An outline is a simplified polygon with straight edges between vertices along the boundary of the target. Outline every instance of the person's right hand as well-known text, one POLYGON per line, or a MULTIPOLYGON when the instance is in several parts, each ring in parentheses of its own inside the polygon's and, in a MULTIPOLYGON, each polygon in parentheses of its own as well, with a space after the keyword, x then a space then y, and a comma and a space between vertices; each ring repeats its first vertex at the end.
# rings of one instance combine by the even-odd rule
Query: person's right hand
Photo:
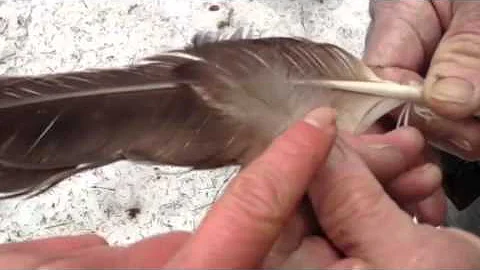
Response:
POLYGON ((421 130, 429 141, 442 149, 468 160, 476 160, 480 158, 480 121, 472 116, 476 112, 480 112, 480 1, 413 1, 409 0, 383 1, 370 0, 370 10, 372 18, 366 42, 365 62, 382 78, 403 83, 424 81, 424 90, 426 104, 438 117, 423 119, 415 116, 411 124, 421 130))

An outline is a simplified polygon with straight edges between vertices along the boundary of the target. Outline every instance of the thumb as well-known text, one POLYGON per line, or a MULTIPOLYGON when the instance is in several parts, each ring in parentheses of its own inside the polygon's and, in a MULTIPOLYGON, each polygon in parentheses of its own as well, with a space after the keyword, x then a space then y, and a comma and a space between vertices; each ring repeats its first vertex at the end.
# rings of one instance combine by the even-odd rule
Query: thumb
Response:
POLYGON ((480 109, 480 2, 474 1, 454 1, 452 4, 453 16, 449 27, 432 58, 431 64, 425 82, 425 98, 429 106, 437 113, 445 117, 452 119, 458 119, 467 117, 480 109))
POLYGON ((329 156, 327 164, 319 175, 317 180, 312 183, 309 194, 320 225, 333 244, 348 257, 362 258, 369 262, 381 265, 391 265, 388 259, 395 255, 406 254, 401 250, 406 247, 400 243, 412 242, 414 223, 407 213, 403 212, 387 194, 361 159, 351 148, 341 141, 337 141, 329 156))

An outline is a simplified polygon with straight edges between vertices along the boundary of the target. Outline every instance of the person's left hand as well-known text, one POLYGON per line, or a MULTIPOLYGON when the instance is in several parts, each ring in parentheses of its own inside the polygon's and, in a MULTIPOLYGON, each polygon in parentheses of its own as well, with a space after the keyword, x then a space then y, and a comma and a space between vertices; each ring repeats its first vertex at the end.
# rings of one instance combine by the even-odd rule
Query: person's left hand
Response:
MULTIPOLYGON (((295 255, 295 251, 306 236, 312 234, 314 229, 309 222, 310 214, 297 208, 318 170, 323 166, 336 135, 332 111, 321 109, 310 114, 307 120, 299 122, 274 141, 270 148, 248 166, 234 179, 224 195, 215 204, 195 233, 175 232, 146 239, 127 247, 111 247, 100 237, 92 235, 61 237, 0 245, 0 268, 157 268, 161 267, 176 268, 227 268, 280 267, 291 261, 290 257, 295 255)), ((422 220, 438 225, 443 220, 444 196, 440 187, 440 175, 437 167, 422 165, 423 138, 411 128, 380 135, 368 135, 357 138, 352 136, 344 137, 357 151, 384 186, 397 200, 398 204, 419 216, 422 220)), ((321 242, 319 248, 325 246, 328 242, 321 242)))

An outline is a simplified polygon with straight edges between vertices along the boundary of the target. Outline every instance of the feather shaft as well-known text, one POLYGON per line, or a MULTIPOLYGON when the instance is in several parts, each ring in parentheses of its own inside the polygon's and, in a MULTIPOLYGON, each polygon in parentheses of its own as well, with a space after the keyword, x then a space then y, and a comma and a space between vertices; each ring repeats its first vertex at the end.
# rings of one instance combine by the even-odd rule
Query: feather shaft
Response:
POLYGON ((382 82, 360 81, 331 80, 298 80, 293 82, 298 85, 307 85, 331 88, 337 90, 343 90, 363 94, 374 95, 388 98, 401 99, 399 100, 419 102, 422 103, 423 99, 421 86, 408 85, 404 85, 391 82, 382 82))
MULTIPOLYGON (((374 95, 380 97, 396 99, 404 101, 413 102, 419 105, 425 105, 425 101, 422 92, 423 85, 405 85, 387 81, 380 82, 372 81, 361 81, 339 80, 297 80, 292 82, 297 85, 304 85, 324 87, 332 88, 332 90, 348 91, 360 94, 374 95)), ((476 117, 480 117, 480 111, 473 114, 476 117)))

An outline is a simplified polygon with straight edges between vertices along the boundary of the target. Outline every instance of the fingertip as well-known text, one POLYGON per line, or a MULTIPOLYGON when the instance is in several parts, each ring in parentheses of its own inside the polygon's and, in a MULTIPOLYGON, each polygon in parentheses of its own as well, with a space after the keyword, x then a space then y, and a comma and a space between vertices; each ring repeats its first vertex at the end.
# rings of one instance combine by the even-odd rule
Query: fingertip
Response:
POLYGON ((422 201, 417 205, 416 210, 416 214, 419 221, 423 223, 427 223, 433 226, 437 226, 444 225, 446 217, 447 211, 447 203, 446 196, 442 189, 438 189, 433 195, 422 201))
POLYGON ((361 156, 371 171, 379 180, 383 184, 387 184, 391 179, 399 174, 406 169, 407 165, 406 159, 403 153, 398 148, 388 144, 373 144, 369 145, 366 145, 366 147, 357 147, 357 151, 361 156))
POLYGON ((388 179, 388 181, 397 176, 406 169, 416 164, 421 158, 421 154, 425 148, 425 141, 423 136, 416 128, 410 127, 403 127, 384 134, 363 135, 358 141, 356 138, 349 138, 349 141, 361 155, 368 164, 373 173, 382 180, 388 179))
POLYGON ((437 164, 431 163, 427 163, 424 167, 425 174, 432 180, 432 185, 434 185, 438 187, 442 187, 441 186, 443 175, 442 170, 437 164))
POLYGON ((479 91, 474 84, 466 79, 458 77, 449 76, 449 77, 440 78, 429 84, 430 86, 425 89, 425 97, 430 107, 438 114, 453 120, 465 118, 474 114, 480 105, 479 91))
POLYGON ((270 170, 266 164, 270 164, 271 169, 278 171, 282 171, 283 176, 296 170, 297 178, 301 178, 305 175, 311 175, 313 170, 318 170, 320 166, 326 159, 335 139, 337 131, 336 124, 336 114, 335 109, 324 107, 313 110, 304 116, 303 121, 299 121, 275 139, 262 155, 257 158, 257 164, 253 163, 243 171, 261 171, 270 170), (284 162, 287 160, 293 160, 289 162, 284 162), (298 162, 302 160, 301 165, 298 162))
POLYGON ((318 129, 323 129, 326 127, 334 125, 336 118, 336 112, 337 111, 332 108, 327 107, 323 107, 321 108, 315 109, 308 113, 304 118, 304 122, 305 122, 318 129))
POLYGON ((441 187, 442 177, 442 173, 439 167, 431 162, 423 165, 405 173, 394 180, 386 187, 391 195, 398 201, 403 204, 408 203, 406 204, 415 203, 424 200, 431 196, 441 187))
POLYGON ((424 149, 426 143, 423 135, 417 128, 410 126, 406 126, 397 128, 384 134, 372 134, 362 136, 361 139, 364 142, 368 144, 388 144, 399 148, 407 156, 411 156, 411 155, 424 149))
POLYGON ((299 121, 275 139, 269 147, 249 166, 244 169, 244 171, 259 171, 270 170, 269 165, 273 169, 285 173, 294 170, 301 175, 307 175, 303 172, 299 172, 300 168, 310 171, 318 169, 318 165, 326 159, 329 151, 332 146, 337 131, 335 123, 336 117, 336 113, 334 109, 324 107, 313 110, 304 116, 303 120, 299 121), (297 160, 301 159, 303 161, 301 167, 297 160), (296 160, 287 163, 286 160, 296 160), (279 168, 280 164, 286 165, 279 168))
POLYGON ((426 179, 429 179, 432 186, 439 187, 441 184, 442 178, 443 176, 442 171, 438 165, 433 163, 427 163, 417 168, 417 172, 426 179))
POLYGON ((391 185, 387 187, 391 196, 395 198, 398 203, 411 214, 415 215, 420 222, 436 226, 444 224, 446 215, 446 197, 442 188, 442 173, 440 169, 436 164, 428 163, 408 172, 393 181, 391 185))
POLYGON ((409 126, 401 127, 395 130, 389 132, 387 135, 392 141, 398 147, 404 152, 405 157, 410 158, 419 154, 425 149, 426 143, 425 137, 423 135, 417 128, 409 126))
POLYGON ((425 143, 424 137, 420 131, 416 128, 411 126, 407 126, 403 127, 399 127, 398 129, 388 132, 391 134, 400 134, 399 136, 406 138, 410 141, 414 142, 418 145, 422 145, 422 147, 425 143))

